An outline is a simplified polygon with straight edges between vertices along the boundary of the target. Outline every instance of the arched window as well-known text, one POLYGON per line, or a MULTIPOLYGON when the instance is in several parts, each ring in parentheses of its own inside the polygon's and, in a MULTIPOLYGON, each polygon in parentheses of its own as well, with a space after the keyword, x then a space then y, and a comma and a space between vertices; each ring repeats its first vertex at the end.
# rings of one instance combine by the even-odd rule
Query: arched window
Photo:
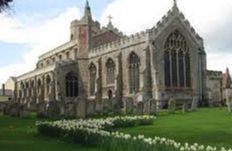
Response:
POLYGON ((113 84, 115 80, 115 65, 112 59, 108 59, 106 63, 107 74, 106 77, 107 84, 113 84))
POLYGON ((111 100, 113 96, 113 94, 112 90, 109 90, 108 93, 108 99, 111 100))
POLYGON ((48 74, 46 77, 46 85, 47 95, 50 91, 51 83, 51 78, 48 74))
POLYGON ((67 74, 66 77, 66 97, 75 97, 79 96, 79 89, 78 78, 76 74, 72 72, 71 72, 67 74))
POLYGON ((24 90, 25 88, 24 83, 22 81, 20 84, 21 90, 24 90))
POLYGON ((92 62, 89 67, 90 79, 90 94, 92 97, 95 93, 95 89, 96 75, 96 67, 92 62))
POLYGON ((26 89, 30 88, 29 87, 29 83, 27 81, 26 83, 26 89))
POLYGON ((40 78, 37 82, 38 89, 39 88, 40 88, 42 84, 40 78))
POLYGON ((37 91, 39 97, 42 93, 42 84, 41 79, 38 79, 37 82, 37 91))
POLYGON ((72 33, 70 36, 70 40, 73 40, 73 36, 74 37, 72 33))
POLYGON ((164 68, 165 74, 165 86, 168 88, 174 88, 174 89, 178 87, 191 87, 191 79, 190 74, 191 76, 190 63, 190 58, 189 51, 186 40, 185 39, 181 33, 177 30, 173 31, 168 37, 164 47, 164 64, 165 70, 164 68))
POLYGON ((133 52, 132 52, 129 57, 129 79, 130 93, 138 92, 139 90, 140 75, 139 74, 140 60, 138 56, 133 52))
POLYGON ((30 96, 29 91, 29 83, 27 81, 25 85, 26 86, 25 91, 25 95, 27 98, 29 94, 30 96))

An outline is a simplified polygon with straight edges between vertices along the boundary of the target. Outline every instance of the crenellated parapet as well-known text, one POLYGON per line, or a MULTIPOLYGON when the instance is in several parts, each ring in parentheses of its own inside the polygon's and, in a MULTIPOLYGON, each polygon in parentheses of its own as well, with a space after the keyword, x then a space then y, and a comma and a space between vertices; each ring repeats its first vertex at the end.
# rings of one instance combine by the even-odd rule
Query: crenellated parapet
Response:
POLYGON ((56 64, 52 65, 50 65, 43 68, 34 70, 24 74, 17 77, 17 81, 21 81, 32 78, 39 75, 50 72, 55 70, 56 66, 56 64))
POLYGON ((108 26, 104 27, 102 27, 100 31, 97 33, 95 33, 97 34, 93 36, 97 36, 102 34, 108 31, 111 31, 118 35, 122 37, 124 36, 123 32, 119 31, 119 29, 115 27, 110 23, 109 22, 108 26))
POLYGON ((222 79, 223 78, 223 74, 222 71, 218 71, 208 70, 207 73, 207 77, 211 79, 222 79))
POLYGON ((45 53, 40 56, 39 57, 39 61, 43 60, 52 56, 67 49, 71 48, 77 45, 78 43, 78 41, 77 40, 73 40, 71 41, 70 41, 62 45, 57 47, 58 48, 52 49, 53 50, 46 52, 48 53, 45 53))
POLYGON ((147 31, 138 32, 140 33, 133 34, 129 36, 124 36, 121 38, 115 41, 101 45, 95 48, 92 48, 89 53, 89 57, 91 58, 92 57, 98 56, 103 54, 108 53, 112 51, 125 48, 131 46, 140 44, 145 42, 148 41, 149 35, 149 30, 145 30, 147 31))
POLYGON ((168 26, 170 21, 171 22, 176 19, 180 19, 182 23, 184 23, 188 30, 194 37, 199 44, 199 45, 203 46, 203 38, 199 36, 199 35, 196 31, 190 24, 190 23, 185 17, 183 13, 179 10, 177 6, 172 6, 174 7, 170 10, 169 10, 167 14, 163 16, 161 20, 157 22, 156 26, 154 26, 151 30, 151 35, 155 36, 156 37, 162 32, 164 28, 166 28, 167 24, 168 26))

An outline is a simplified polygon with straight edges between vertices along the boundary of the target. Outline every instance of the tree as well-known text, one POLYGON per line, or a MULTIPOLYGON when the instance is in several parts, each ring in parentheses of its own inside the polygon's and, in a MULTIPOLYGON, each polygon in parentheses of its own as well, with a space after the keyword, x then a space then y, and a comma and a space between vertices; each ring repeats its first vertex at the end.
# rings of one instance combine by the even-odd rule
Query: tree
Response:
POLYGON ((14 0, 0 0, 0 12, 1 12, 10 6, 8 5, 14 0))

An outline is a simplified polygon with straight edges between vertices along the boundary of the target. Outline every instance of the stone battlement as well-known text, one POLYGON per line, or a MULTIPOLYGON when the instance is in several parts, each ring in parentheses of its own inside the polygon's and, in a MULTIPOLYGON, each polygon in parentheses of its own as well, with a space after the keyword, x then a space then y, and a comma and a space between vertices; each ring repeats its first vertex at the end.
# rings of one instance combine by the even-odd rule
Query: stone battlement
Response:
POLYGON ((52 51, 48 51, 48 52, 43 54, 39 56, 39 61, 43 60, 44 59, 48 58, 56 54, 69 48, 73 47, 78 44, 77 40, 74 40, 70 41, 64 44, 57 47, 57 48, 50 50, 52 51))
POLYGON ((222 78, 222 74, 224 74, 220 71, 218 71, 208 70, 207 72, 207 76, 213 77, 217 77, 222 78))
POLYGON ((102 27, 102 29, 95 35, 93 36, 97 36, 102 34, 110 30, 117 34, 117 35, 122 36, 123 36, 123 33, 122 32, 118 30, 118 28, 111 26, 113 27, 102 27))
POLYGON ((149 30, 145 30, 147 31, 138 32, 140 33, 133 34, 129 36, 125 36, 121 38, 118 40, 108 43, 102 45, 97 47, 90 50, 89 56, 90 58, 93 57, 104 54, 105 53, 111 52, 111 51, 123 48, 134 45, 139 44, 148 40, 149 30))
POLYGON ((43 68, 34 70, 19 76, 18 78, 17 76, 17 81, 20 81, 32 78, 38 75, 46 73, 52 71, 56 68, 56 64, 52 64, 54 65, 50 65, 43 68))

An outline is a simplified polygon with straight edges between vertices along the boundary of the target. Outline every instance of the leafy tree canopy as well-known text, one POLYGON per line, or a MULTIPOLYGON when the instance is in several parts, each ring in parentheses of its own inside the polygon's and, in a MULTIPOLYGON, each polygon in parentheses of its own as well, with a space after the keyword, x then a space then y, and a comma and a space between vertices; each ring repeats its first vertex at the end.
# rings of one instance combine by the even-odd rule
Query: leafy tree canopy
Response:
POLYGON ((0 0, 0 12, 1 12, 7 8, 9 7, 10 2, 14 1, 12 0, 0 0))

